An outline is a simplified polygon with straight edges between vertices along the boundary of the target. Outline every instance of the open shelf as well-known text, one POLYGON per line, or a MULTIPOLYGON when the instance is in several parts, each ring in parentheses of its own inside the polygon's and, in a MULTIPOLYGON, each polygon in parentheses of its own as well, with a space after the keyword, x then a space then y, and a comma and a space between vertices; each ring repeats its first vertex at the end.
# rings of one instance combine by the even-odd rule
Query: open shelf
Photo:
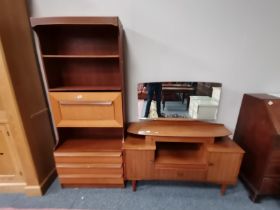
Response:
POLYGON ((205 169, 207 166, 205 157, 203 154, 203 144, 199 143, 179 143, 161 142, 156 144, 157 149, 156 151, 155 166, 157 169, 162 168, 179 168, 177 167, 184 168, 188 168, 205 169))
POLYGON ((114 59, 119 58, 119 55, 115 54, 99 55, 44 55, 46 54, 42 55, 43 58, 48 59, 68 59, 75 58, 77 59, 82 58, 80 59, 85 58, 90 58, 103 59, 101 58, 106 59, 111 59, 109 58, 114 59))
POLYGON ((59 128, 58 131, 61 139, 61 143, 56 150, 56 152, 98 152, 115 151, 120 152, 122 148, 122 129, 118 128, 59 128))
POLYGON ((122 79, 121 73, 119 69, 119 59, 98 59, 85 58, 81 59, 45 59, 45 71, 49 89, 54 89, 62 87, 84 87, 85 90, 88 87, 92 87, 88 90, 97 90, 93 87, 98 87, 102 90, 108 87, 116 87, 116 91, 121 87, 122 79))
POLYGON ((57 55, 105 55, 118 54, 118 27, 111 25, 47 25, 37 26, 36 30, 39 35, 41 46, 42 54, 57 55))
POLYGON ((60 86, 62 87, 49 88, 49 91, 52 92, 59 92, 63 91, 68 92, 85 91, 115 91, 119 91, 121 90, 121 86, 60 86))
POLYGON ((86 138, 88 139, 80 138, 74 138, 72 139, 65 139, 63 143, 57 148, 56 152, 106 152, 112 152, 117 151, 115 152, 120 152, 122 147, 122 139, 118 138, 114 138, 108 139, 109 138, 104 139, 100 138, 101 139, 95 138, 86 138))

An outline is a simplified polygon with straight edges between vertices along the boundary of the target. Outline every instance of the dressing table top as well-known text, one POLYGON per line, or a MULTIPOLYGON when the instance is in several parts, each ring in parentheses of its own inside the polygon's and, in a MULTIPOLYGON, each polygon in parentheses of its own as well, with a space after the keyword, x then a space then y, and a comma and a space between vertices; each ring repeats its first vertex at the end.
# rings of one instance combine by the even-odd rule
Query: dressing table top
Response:
POLYGON ((169 137, 173 136, 180 137, 222 137, 226 136, 231 135, 231 132, 222 124, 211 123, 199 121, 185 120, 147 120, 143 121, 132 123, 128 126, 127 132, 132 134, 150 136, 164 136, 169 137))

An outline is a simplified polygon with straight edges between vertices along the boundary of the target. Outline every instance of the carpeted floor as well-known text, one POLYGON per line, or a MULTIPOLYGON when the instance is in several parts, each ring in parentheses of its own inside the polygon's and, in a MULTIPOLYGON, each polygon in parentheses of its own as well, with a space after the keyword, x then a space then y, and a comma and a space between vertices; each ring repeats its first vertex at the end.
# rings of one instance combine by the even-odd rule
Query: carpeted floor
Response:
POLYGON ((234 187, 228 189, 225 196, 220 196, 220 188, 216 185, 192 183, 180 182, 140 182, 136 192, 132 192, 130 183, 123 189, 80 189, 76 188, 68 189, 61 189, 57 180, 56 180, 45 195, 41 197, 29 197, 19 194, 0 194, 0 208, 52 208, 75 209, 111 210, 187 210, 234 210, 238 209, 245 210, 280 210, 280 199, 272 198, 267 197, 261 200, 261 203, 255 204, 249 200, 247 192, 241 183, 234 187))
MULTIPOLYGON (((30 208, 26 209, 18 208, 0 208, 0 210, 35 210, 39 208, 30 208)), ((67 209, 62 209, 48 208, 40 208, 40 210, 69 210, 67 209)))

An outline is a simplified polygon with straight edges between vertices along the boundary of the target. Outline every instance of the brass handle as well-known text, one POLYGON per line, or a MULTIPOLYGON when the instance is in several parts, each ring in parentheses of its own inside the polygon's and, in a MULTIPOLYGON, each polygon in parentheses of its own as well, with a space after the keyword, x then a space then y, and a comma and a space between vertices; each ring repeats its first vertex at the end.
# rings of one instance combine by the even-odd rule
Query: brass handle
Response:
POLYGON ((93 105, 108 106, 112 105, 112 101, 93 101, 79 100, 75 101, 71 100, 72 101, 68 100, 61 100, 63 101, 59 101, 60 105, 93 105))

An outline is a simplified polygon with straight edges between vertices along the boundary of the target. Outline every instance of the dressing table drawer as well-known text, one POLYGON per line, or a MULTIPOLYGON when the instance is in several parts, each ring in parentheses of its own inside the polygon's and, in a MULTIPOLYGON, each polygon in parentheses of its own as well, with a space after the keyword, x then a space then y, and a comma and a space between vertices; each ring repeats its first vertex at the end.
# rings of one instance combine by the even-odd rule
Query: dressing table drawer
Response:
POLYGON ((161 180, 184 180, 197 181, 201 181, 206 180, 207 171, 204 169, 163 169, 155 169, 155 178, 161 180))
POLYGON ((49 92, 53 115, 56 127, 122 127, 123 123, 122 110, 122 97, 120 92, 49 92))

